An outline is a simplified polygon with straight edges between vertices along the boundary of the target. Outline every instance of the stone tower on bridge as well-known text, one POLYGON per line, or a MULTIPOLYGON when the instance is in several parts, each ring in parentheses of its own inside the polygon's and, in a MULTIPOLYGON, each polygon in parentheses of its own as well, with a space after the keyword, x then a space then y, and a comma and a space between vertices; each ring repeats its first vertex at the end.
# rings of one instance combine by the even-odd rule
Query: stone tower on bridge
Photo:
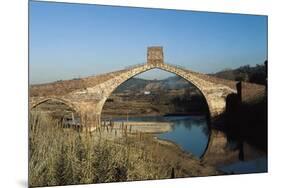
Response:
POLYGON ((151 47, 148 47, 147 52, 147 63, 150 64, 155 65, 160 64, 164 64, 164 58, 163 51, 163 47, 159 46, 155 46, 151 47))

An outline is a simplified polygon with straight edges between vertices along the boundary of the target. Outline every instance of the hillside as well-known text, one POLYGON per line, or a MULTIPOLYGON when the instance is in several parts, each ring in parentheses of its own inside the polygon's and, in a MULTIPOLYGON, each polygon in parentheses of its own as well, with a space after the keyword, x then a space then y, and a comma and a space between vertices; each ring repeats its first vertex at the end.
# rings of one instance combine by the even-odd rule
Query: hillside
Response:
POLYGON ((132 78, 118 87, 107 100, 103 109, 103 117, 124 116, 128 114, 131 116, 154 115, 177 114, 200 114, 205 113, 206 109, 206 105, 204 100, 198 89, 185 80, 178 76, 174 76, 163 80, 146 80, 138 78, 132 78))
POLYGON ((242 66, 236 69, 227 69, 210 75, 225 79, 238 81, 242 81, 259 84, 265 85, 267 81, 267 61, 264 62, 266 63, 259 65, 258 63, 256 66, 252 66, 252 67, 249 65, 242 66))
POLYGON ((178 76, 174 76, 161 80, 147 80, 139 78, 132 78, 127 81, 118 87, 114 92, 115 93, 131 92, 138 93, 146 91, 156 92, 161 90, 163 91, 170 90, 174 90, 190 87, 190 83, 178 76))

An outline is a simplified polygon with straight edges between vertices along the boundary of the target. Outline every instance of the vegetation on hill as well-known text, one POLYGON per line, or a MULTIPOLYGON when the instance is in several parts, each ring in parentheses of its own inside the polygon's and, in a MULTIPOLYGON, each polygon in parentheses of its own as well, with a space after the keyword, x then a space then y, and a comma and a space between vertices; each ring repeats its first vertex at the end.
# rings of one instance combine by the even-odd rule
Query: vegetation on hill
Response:
POLYGON ((172 101, 170 101, 174 108, 176 114, 177 113, 190 113, 197 114, 195 113, 207 114, 208 112, 208 106, 203 95, 199 93, 193 94, 191 94, 190 90, 185 90, 185 92, 183 95, 177 96, 176 96, 170 100, 172 101))
POLYGON ((189 82, 178 76, 174 76, 161 80, 148 80, 134 77, 128 80, 119 86, 114 92, 115 93, 121 93, 127 91, 142 92, 148 90, 154 89, 155 90, 164 90, 179 89, 184 87, 188 87, 190 86, 189 82))
POLYGON ((238 81, 245 81, 247 82, 259 84, 266 85, 267 79, 267 61, 265 61, 264 64, 259 65, 258 63, 257 65, 252 67, 249 65, 242 66, 236 69, 228 69, 218 72, 210 75, 218 77, 225 79, 233 80, 238 81))
POLYGON ((204 98, 198 89, 187 81, 182 78, 178 76, 174 76, 161 80, 146 80, 138 78, 132 78, 119 86, 112 94, 107 100, 103 109, 103 115, 107 116, 126 115, 134 116, 143 115, 187 114, 205 114, 207 105, 206 104, 204 98), (116 109, 120 109, 117 112, 116 109))

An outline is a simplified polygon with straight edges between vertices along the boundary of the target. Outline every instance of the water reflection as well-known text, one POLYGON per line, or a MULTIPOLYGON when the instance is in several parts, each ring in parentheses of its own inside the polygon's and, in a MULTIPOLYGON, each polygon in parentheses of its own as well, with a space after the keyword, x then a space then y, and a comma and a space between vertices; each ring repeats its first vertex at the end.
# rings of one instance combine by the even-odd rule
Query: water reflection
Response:
POLYGON ((200 158, 204 152, 208 144, 209 135, 209 131, 206 119, 204 116, 186 116, 184 117, 166 117, 169 121, 173 123, 172 128, 173 129, 169 132, 158 134, 156 135, 158 138, 168 140, 173 142, 180 146, 183 150, 191 153, 197 157, 200 158))
MULTIPOLYGON (((238 136, 215 129, 209 129, 207 118, 204 116, 166 116, 168 117, 160 116, 148 116, 144 117, 130 117, 128 121, 141 121, 146 122, 150 121, 159 122, 172 122, 171 131, 154 135, 158 138, 170 141, 178 145, 183 150, 189 153, 191 153, 199 159, 204 153, 203 161, 218 168, 218 169, 227 173, 233 173, 237 174, 244 173, 263 172, 267 172, 267 155, 246 142, 238 136)), ((114 121, 126 121, 128 118, 115 118, 114 121)))
MULTIPOLYGON (((132 121, 141 121, 145 122, 149 121, 160 122, 172 122, 171 131, 169 132, 157 134, 156 135, 158 138, 170 141, 176 144, 180 147, 185 151, 191 153, 197 157, 200 158, 204 152, 208 144, 209 138, 209 131, 206 116, 146 116, 144 117, 131 117, 127 120, 132 121)), ((114 121, 126 121, 127 119, 123 117, 119 117, 114 119, 114 121)))
POLYGON ((220 170, 229 173, 233 173, 235 174, 240 173, 238 174, 245 173, 254 173, 263 172, 267 172, 267 157, 262 157, 260 158, 248 161, 239 161, 228 165, 224 165, 217 168, 220 169, 220 170))

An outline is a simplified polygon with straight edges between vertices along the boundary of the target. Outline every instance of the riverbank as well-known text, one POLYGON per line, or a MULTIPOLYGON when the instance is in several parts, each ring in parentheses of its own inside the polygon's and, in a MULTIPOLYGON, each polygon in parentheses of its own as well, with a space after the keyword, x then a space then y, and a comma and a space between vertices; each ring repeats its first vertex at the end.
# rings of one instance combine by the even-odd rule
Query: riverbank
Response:
MULTIPOLYGON (((129 137, 138 134, 143 134, 152 133, 155 140, 157 142, 165 147, 169 147, 176 148, 189 156, 194 159, 200 160, 202 155, 206 151, 198 150, 199 146, 194 149, 192 143, 198 143, 195 139, 188 140, 193 134, 188 132, 195 128, 185 127, 185 129, 182 125, 182 121, 181 117, 179 120, 173 122, 172 127, 174 127, 166 132, 165 133, 163 129, 161 134, 157 127, 161 128, 162 124, 168 126, 170 125, 160 121, 164 121, 159 118, 160 122, 148 122, 146 121, 150 119, 145 119, 145 121, 141 122, 134 121, 130 122, 116 122, 120 125, 118 128, 118 132, 123 129, 123 135, 119 134, 120 137, 125 136, 129 137), (139 128, 137 132, 130 131, 135 128, 139 128), (185 140, 178 139, 177 135, 181 139, 183 135, 185 140), (181 122, 177 128, 177 121, 181 122), (188 128, 188 130, 185 134, 186 128, 188 128), (174 134, 176 137, 175 139, 174 134), (184 144, 189 143, 186 145, 184 144)), ((230 145, 227 135, 222 132, 213 130, 212 129, 213 133, 212 145, 209 149, 208 155, 204 157, 203 162, 218 169, 223 166, 232 165, 237 163, 241 160, 245 161, 251 161, 264 155, 257 150, 257 149, 246 143, 243 144, 243 155, 241 151, 241 145, 239 149, 235 141, 230 145)), ((198 141, 202 142, 203 138, 198 141)), ((186 122, 187 126, 190 123, 186 122)), ((253 169, 255 167, 248 167, 253 169)), ((139 120, 138 118, 133 120, 139 120)), ((202 146, 204 147, 204 143, 202 146)), ((173 117, 170 118, 174 119, 173 117)))
MULTIPOLYGON (((169 164, 166 170, 167 175, 171 173, 172 169, 174 169, 174 178, 193 177, 197 177, 218 175, 226 174, 217 170, 215 167, 203 162, 192 154, 184 151, 176 144, 170 141, 159 139, 152 134, 148 134, 146 133, 140 132, 133 134, 122 132, 115 134, 106 133, 106 129, 104 129, 99 132, 95 132, 92 136, 97 138, 101 137, 105 138, 113 143, 117 143, 121 145, 121 146, 125 146, 129 143, 135 145, 142 148, 149 153, 150 157, 156 159, 160 166, 164 164, 169 164)), ((171 178, 170 176, 166 178, 171 178)))
POLYGON ((175 177, 183 177, 204 176, 219 175, 224 174, 216 169, 214 166, 204 163, 198 158, 194 155, 190 153, 183 150, 180 146, 175 143, 171 141, 157 138, 153 133, 159 133, 161 129, 161 131, 168 131, 160 127, 162 126, 171 128, 170 123, 162 122, 118 122, 114 122, 112 127, 102 127, 99 131, 94 132, 92 136, 96 138, 103 137, 112 142, 116 142, 120 143, 120 140, 123 140, 124 145, 124 139, 126 143, 133 143, 145 148, 153 157, 170 164, 171 168, 174 168, 175 173, 176 173, 175 177), (132 131, 133 130, 139 128, 137 132, 132 131), (132 130, 130 131, 130 127, 126 125, 130 125, 132 130))
POLYGON ((152 134, 143 133, 129 134, 124 128, 117 130, 110 127, 101 127, 92 133, 86 132, 78 132, 70 128, 62 128, 63 126, 44 114, 31 114, 30 120, 29 141, 30 145, 29 152, 29 187, 82 184, 144 180, 166 179, 170 178, 191 177, 217 175, 221 174, 213 167, 202 163, 198 160, 193 158, 193 156, 183 152, 172 144, 157 141, 152 134))
MULTIPOLYGON (((172 161, 171 163, 174 165, 176 177, 180 178, 181 177, 198 177, 207 176, 220 175, 224 174, 216 169, 215 167, 202 162, 200 159, 196 158, 193 154, 183 151, 179 146, 174 143, 170 141, 160 139, 156 138, 157 137, 150 138, 146 137, 146 141, 148 145, 153 145, 152 142, 154 142, 154 144, 158 145, 158 147, 155 152, 157 157, 161 158, 164 155, 166 161, 172 161)), ((151 136, 152 137, 152 135, 148 135, 146 136, 151 136)), ((154 149, 156 148, 151 148, 154 149)))

